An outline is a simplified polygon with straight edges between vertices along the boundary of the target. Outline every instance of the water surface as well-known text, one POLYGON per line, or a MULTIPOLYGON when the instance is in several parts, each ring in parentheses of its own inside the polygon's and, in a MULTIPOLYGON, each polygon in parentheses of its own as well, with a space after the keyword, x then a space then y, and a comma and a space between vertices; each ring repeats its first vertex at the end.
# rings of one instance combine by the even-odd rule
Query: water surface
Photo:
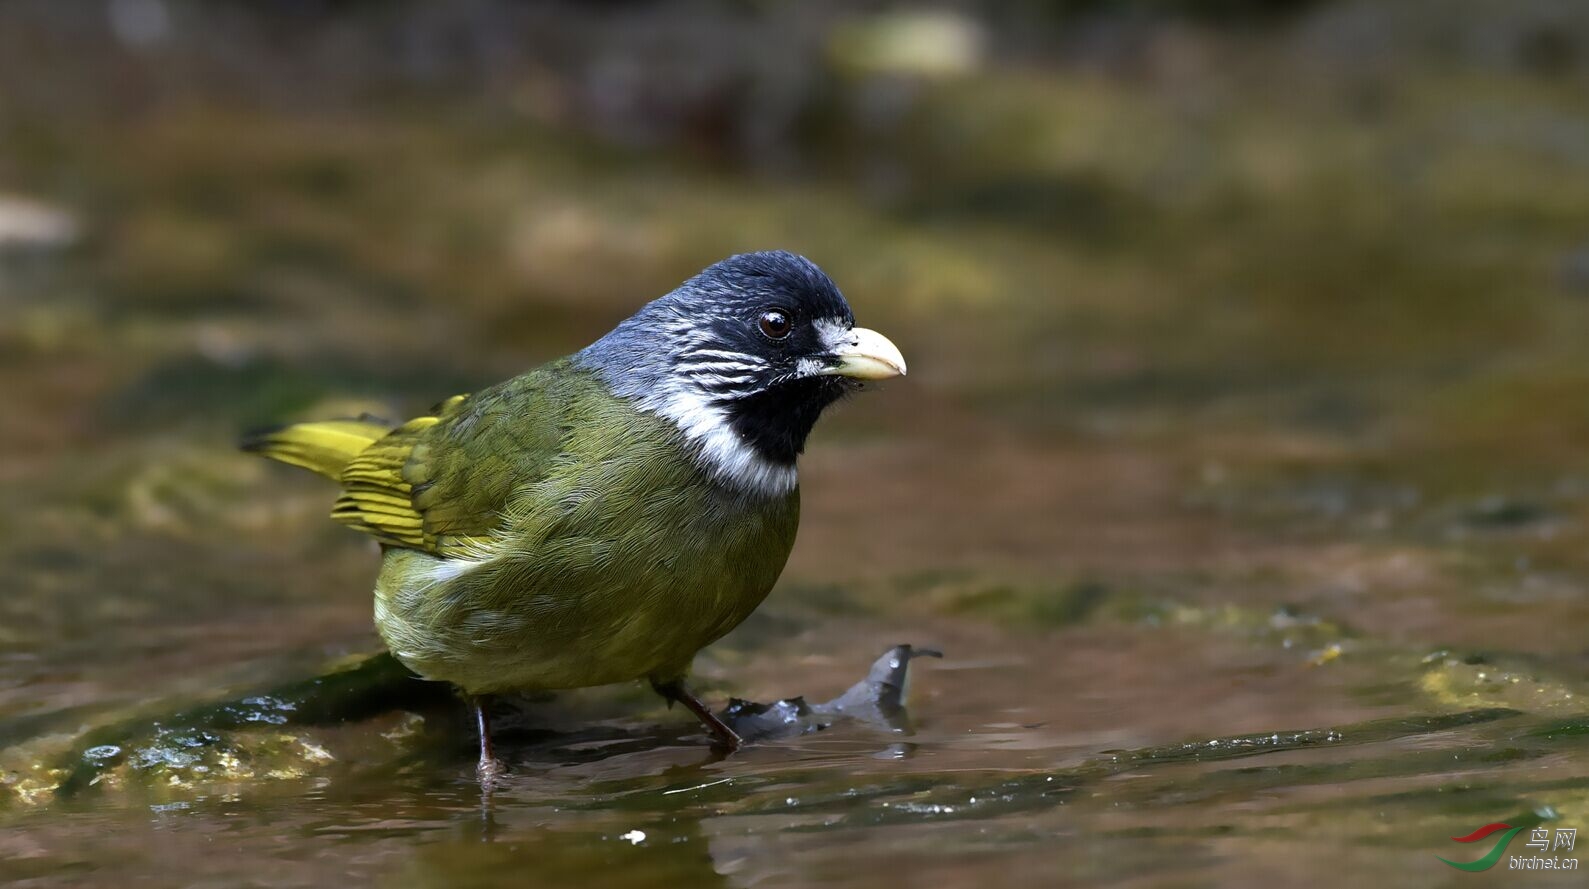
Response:
MULTIPOLYGON (((0 188, 69 214, 76 237, 0 248, 0 554, 0 880, 19 885, 878 885, 1281 885, 1368 877, 1377 884, 1442 885, 1473 878, 1437 862, 1485 852, 1450 841, 1488 822, 1589 828, 1589 379, 1582 254, 1589 221, 1585 93, 1573 78, 1421 43, 1418 17, 1380 22, 1369 5, 1329 8, 1261 35, 1169 29, 1127 61, 996 62, 906 89, 840 77, 815 92, 788 170, 709 150, 673 130, 641 143, 544 111, 539 92, 301 97, 175 90, 158 53, 135 64, 125 103, 53 105, 34 80, 0 65, 0 188), (787 573, 762 612, 698 659, 699 686, 714 699, 836 696, 893 643, 933 646, 947 656, 916 666, 909 736, 851 724, 714 758, 693 723, 636 686, 528 701, 504 751, 513 774, 483 799, 463 711, 426 695, 337 726, 260 725, 189 742, 178 717, 191 707, 289 683, 379 647, 370 626, 371 544, 325 520, 333 493, 321 481, 234 452, 236 433, 257 423, 370 410, 397 417, 582 346, 645 300, 726 253, 771 246, 806 252, 838 280, 862 320, 900 343, 913 372, 849 401, 822 422, 803 465, 804 525, 787 573), (126 720, 161 723, 157 754, 66 795, 54 791, 94 730, 126 720), (1394 52, 1348 64, 1334 48, 1358 15, 1384 26, 1394 52), (856 116, 886 100, 905 104, 868 130, 856 116)), ((47 78, 65 96, 94 70, 47 78)), ((1577 885, 1574 875, 1533 873, 1531 883, 1577 885)))

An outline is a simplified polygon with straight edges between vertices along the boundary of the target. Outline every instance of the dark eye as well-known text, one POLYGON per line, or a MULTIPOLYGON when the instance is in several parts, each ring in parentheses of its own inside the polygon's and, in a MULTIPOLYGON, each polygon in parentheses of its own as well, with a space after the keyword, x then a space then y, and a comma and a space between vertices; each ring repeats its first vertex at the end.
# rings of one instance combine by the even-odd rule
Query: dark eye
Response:
POLYGON ((758 321, 759 327, 763 334, 773 339, 782 339, 789 335, 793 326, 792 320, 788 314, 782 310, 772 309, 761 313, 758 321))

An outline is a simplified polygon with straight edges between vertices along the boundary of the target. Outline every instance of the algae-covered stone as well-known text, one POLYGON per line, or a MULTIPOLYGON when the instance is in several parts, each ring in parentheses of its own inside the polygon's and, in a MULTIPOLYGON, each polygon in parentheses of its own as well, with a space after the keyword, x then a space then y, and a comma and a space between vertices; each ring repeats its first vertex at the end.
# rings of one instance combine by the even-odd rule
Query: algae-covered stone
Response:
MULTIPOLYGON (((450 700, 450 692, 438 684, 419 682, 390 656, 383 654, 347 664, 334 664, 320 675, 262 692, 194 707, 132 717, 96 727, 62 743, 59 737, 21 745, 22 758, 6 763, 12 794, 23 802, 38 802, 55 794, 70 796, 92 789, 193 790, 202 786, 297 779, 321 773, 337 758, 317 730, 333 725, 366 720, 389 711, 433 707, 450 700)), ((387 736, 399 745, 417 743, 420 734, 408 722, 404 733, 387 736)))
POLYGON ((1565 715, 1582 713, 1589 698, 1585 696, 1583 685, 1562 677, 1554 677, 1520 662, 1515 658, 1495 659, 1474 655, 1464 657, 1441 650, 1426 657, 1417 678, 1418 689, 1439 703, 1455 707, 1504 706, 1543 715, 1565 715))
MULTIPOLYGON (((461 711, 446 685, 420 681, 389 656, 384 654, 345 664, 334 664, 319 676, 200 706, 141 715, 105 724, 76 735, 53 735, 32 739, 8 749, 0 763, 1 785, 15 801, 34 804, 95 791, 116 790, 159 797, 200 793, 207 788, 225 788, 228 793, 269 783, 327 776, 339 760, 338 743, 357 752, 367 766, 391 765, 432 745, 447 744, 467 729, 456 719, 451 732, 427 733, 426 711, 461 711), (332 728, 346 723, 365 729, 363 741, 332 728)), ((797 696, 768 705, 736 700, 724 711, 725 718, 747 737, 766 738, 818 730, 844 718, 895 732, 909 731, 904 702, 907 669, 912 658, 939 654, 900 644, 877 658, 866 677, 831 702, 810 706, 797 696)))

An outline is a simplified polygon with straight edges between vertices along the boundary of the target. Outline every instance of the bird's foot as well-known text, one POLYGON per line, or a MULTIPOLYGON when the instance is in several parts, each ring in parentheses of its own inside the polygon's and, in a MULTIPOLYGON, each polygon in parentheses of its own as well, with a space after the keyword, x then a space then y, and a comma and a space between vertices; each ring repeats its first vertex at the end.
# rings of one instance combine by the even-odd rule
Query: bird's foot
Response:
POLYGON ((474 713, 476 717, 479 742, 479 758, 477 766, 477 774, 483 787, 489 789, 496 781, 507 773, 507 766, 494 754, 490 725, 489 709, 490 699, 485 696, 475 696, 471 702, 474 713))
POLYGON ((739 750, 745 743, 742 737, 715 715, 703 708, 703 712, 695 714, 701 719, 703 724, 713 736, 713 748, 727 754, 731 754, 739 750))
POLYGON ((494 756, 480 758, 476 771, 479 779, 483 785, 489 785, 508 774, 508 768, 502 760, 494 756))
POLYGON ((675 701, 682 704, 691 711, 714 738, 713 748, 729 755, 743 746, 744 741, 736 732, 716 715, 684 685, 682 680, 676 679, 666 682, 653 682, 653 688, 671 703, 675 701))

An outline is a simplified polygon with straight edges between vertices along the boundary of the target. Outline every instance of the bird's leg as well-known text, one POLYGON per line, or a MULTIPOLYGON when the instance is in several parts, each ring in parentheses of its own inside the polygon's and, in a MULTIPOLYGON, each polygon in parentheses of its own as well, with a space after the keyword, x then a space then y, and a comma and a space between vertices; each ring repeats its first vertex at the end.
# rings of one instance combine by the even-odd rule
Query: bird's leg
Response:
POLYGON ((484 695, 472 696, 470 700, 476 719, 479 738, 479 760, 476 771, 482 780, 489 780, 506 773, 506 766, 495 756, 490 731, 490 719, 488 709, 491 697, 484 695))
POLYGON ((737 733, 708 709, 685 685, 681 677, 665 682, 652 681, 653 689, 670 702, 679 702, 689 709, 714 736, 718 745, 730 752, 737 750, 744 743, 737 733))

